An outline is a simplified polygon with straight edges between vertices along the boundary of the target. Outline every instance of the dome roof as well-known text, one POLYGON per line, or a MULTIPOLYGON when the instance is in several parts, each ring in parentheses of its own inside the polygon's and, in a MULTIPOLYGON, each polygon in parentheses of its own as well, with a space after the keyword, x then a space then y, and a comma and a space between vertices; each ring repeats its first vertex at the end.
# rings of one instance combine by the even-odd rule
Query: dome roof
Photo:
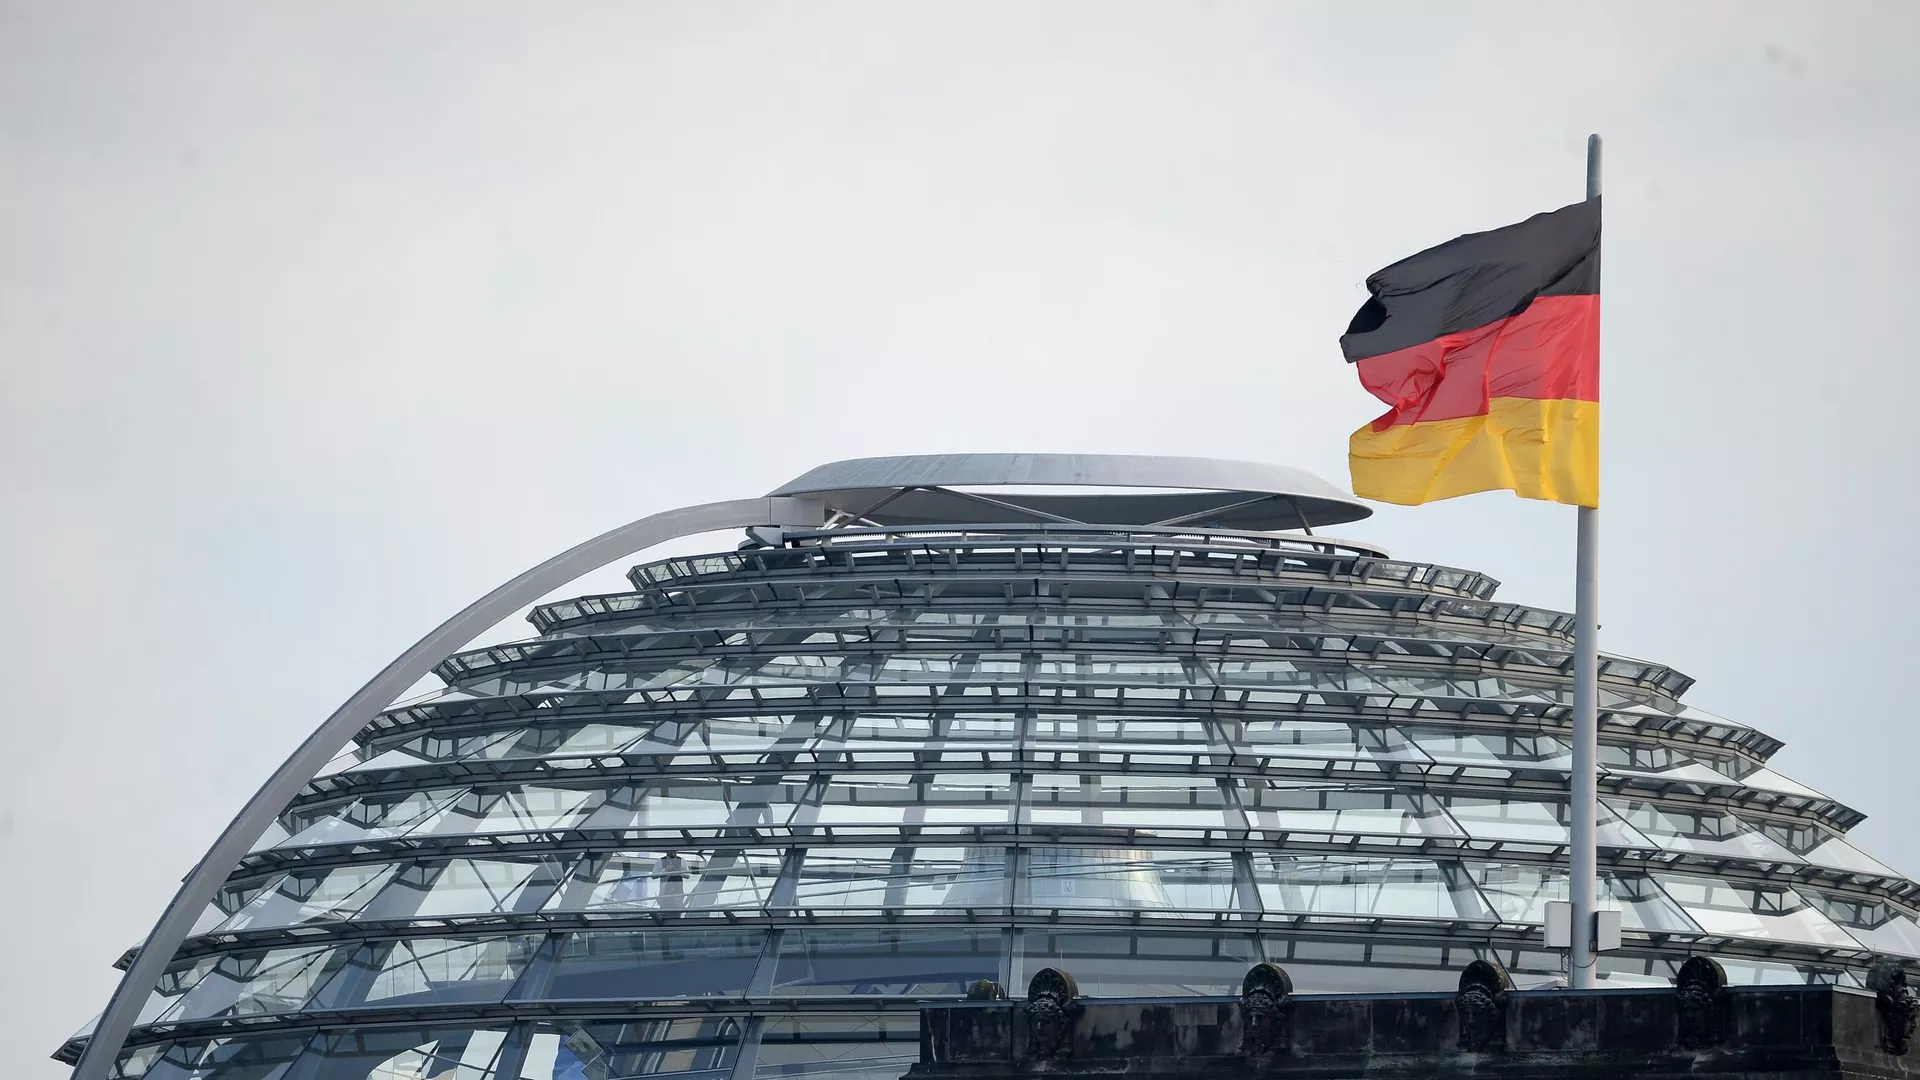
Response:
MULTIPOLYGON (((1301 992, 1449 989, 1468 960, 1498 959, 1524 987, 1558 980, 1560 958, 1542 945, 1545 903, 1565 896, 1571 618, 1498 600, 1486 574, 1408 561, 1323 537, 1253 531, 1271 510, 1205 525, 1153 517, 1147 503, 1089 503, 1093 525, 1038 500, 965 504, 998 521, 922 521, 925 489, 1004 482, 1193 488, 1298 501, 1310 521, 1338 521, 1351 499, 1292 470, 1133 459, 997 456, 878 460, 821 467, 776 491, 847 509, 872 492, 902 498, 822 527, 759 535, 749 548, 637 565, 628 591, 537 606, 530 639, 456 653, 438 667, 446 688, 384 710, 280 812, 179 949, 128 1042, 123 1075, 234 1077, 326 1076, 437 1077, 461 1068, 513 1077, 898 1075, 917 1052, 916 1008, 986 978, 1017 988, 1043 966, 1066 968, 1093 997, 1232 993, 1254 962, 1283 963, 1301 992)), ((1625 946, 1601 959, 1602 986, 1665 982, 1688 952, 1711 952, 1737 981, 1858 982, 1882 958, 1920 962, 1919 886, 1850 844, 1859 813, 1772 770, 1777 740, 1683 703, 1690 679, 1657 663, 1607 656, 1601 669, 1601 885, 1625 927, 1625 946)))

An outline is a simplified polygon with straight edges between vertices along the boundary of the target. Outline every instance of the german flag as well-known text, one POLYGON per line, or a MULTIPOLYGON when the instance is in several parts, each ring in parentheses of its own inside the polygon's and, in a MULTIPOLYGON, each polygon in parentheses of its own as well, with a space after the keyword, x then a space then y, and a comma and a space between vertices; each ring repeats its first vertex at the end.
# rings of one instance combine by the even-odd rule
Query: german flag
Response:
POLYGON ((1367 279, 1370 296, 1339 340, 1366 389, 1390 406, 1390 411, 1350 437, 1350 464, 1354 493, 1381 502, 1417 504, 1488 490, 1509 489, 1522 497, 1598 507, 1600 199, 1594 198, 1499 229, 1463 236, 1390 265, 1367 279))

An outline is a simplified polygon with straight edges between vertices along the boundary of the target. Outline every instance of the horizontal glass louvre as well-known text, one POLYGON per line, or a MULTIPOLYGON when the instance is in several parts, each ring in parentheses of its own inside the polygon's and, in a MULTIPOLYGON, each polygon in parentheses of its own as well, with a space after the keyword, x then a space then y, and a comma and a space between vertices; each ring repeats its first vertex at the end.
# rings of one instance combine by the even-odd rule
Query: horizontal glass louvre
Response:
POLYGON ((714 850, 661 848, 656 850, 628 850, 586 859, 575 876, 555 892, 548 910, 614 913, 641 911, 714 912, 738 909, 761 909, 768 903, 782 864, 783 852, 772 849, 722 849, 714 850))
MULTIPOLYGON (((1468 835, 1478 840, 1509 841, 1547 845, 1565 845, 1569 836, 1566 820, 1570 809, 1566 802, 1476 795, 1444 795, 1440 799, 1447 812, 1468 835)), ((1603 802, 1596 808, 1596 840, 1602 846, 1653 850, 1657 846, 1623 821, 1603 802)))
POLYGON ((841 774, 825 788, 818 802, 801 808, 798 823, 827 826, 892 825, 915 823, 934 825, 979 825, 1005 823, 1011 819, 1011 776, 1001 773, 855 773, 841 774))
POLYGON ((1488 920, 1493 916, 1462 869, 1457 864, 1443 864, 1430 859, 1303 856, 1259 853, 1252 860, 1254 879, 1263 906, 1268 913, 1434 919, 1488 920))
POLYGON ((271 928, 352 919, 370 905, 400 869, 395 863, 336 867, 328 870, 295 872, 285 875, 217 927, 222 931, 271 928))
POLYGON ((1378 837, 1390 843, 1399 838, 1460 837, 1464 835, 1430 795, 1393 788, 1347 784, 1317 784, 1276 781, 1251 781, 1236 791, 1250 826, 1263 831, 1338 836, 1378 837))
POLYGON ((338 844, 403 836, 418 829, 431 829, 443 812, 469 791, 462 788, 440 788, 393 795, 381 795, 342 804, 309 817, 299 830, 272 846, 288 848, 338 844))
POLYGON ((1261 758, 1297 758, 1313 760, 1365 760, 1387 762, 1425 763, 1431 760, 1396 728, 1385 724, 1355 724, 1333 721, 1294 720, 1222 721, 1222 731, 1235 753, 1261 758))
POLYGON ((524 995, 549 1000, 663 1000, 743 994, 765 947, 766 933, 763 929, 731 929, 612 931, 566 934, 556 952, 550 977, 544 988, 524 995))
MULTIPOLYGON (((1568 876, 1564 866, 1519 862, 1467 861, 1465 869, 1501 919, 1510 921, 1543 924, 1547 902, 1569 900, 1568 876)), ((1649 931, 1698 932, 1697 926, 1646 874, 1603 872, 1599 876, 1602 907, 1620 911, 1623 928, 1649 931)))
POLYGON ((273 950, 225 954, 208 966, 194 965, 202 971, 196 983, 157 1019, 165 1023, 225 1016, 296 1012, 310 1000, 317 988, 330 979, 351 958, 352 946, 303 946, 273 950))
POLYGON ((135 1055, 145 1059, 145 1074, 129 1070, 119 1076, 144 1076, 146 1080, 429 1080, 495 1080, 499 1075, 494 1068, 508 1036, 504 1026, 486 1029, 446 1028, 407 1028, 312 1035, 307 1033, 184 1041, 135 1055))
POLYGON ((973 908, 1005 908, 1008 859, 1005 849, 994 847, 902 847, 817 847, 805 850, 798 868, 791 906, 797 910, 820 913, 865 911, 910 913, 973 908))
POLYGON ((1636 801, 1614 800, 1607 805, 1641 834, 1651 839, 1664 850, 1708 854, 1738 856, 1754 860, 1799 863, 1800 859, 1784 847, 1725 811, 1711 808, 1668 806, 1636 801))
POLYGON ((1888 878, 1900 877, 1894 871, 1826 829, 1808 822, 1794 822, 1756 816, 1748 822, 1769 838, 1792 852, 1811 865, 1888 878))
POLYGON ((1514 733, 1477 729, 1464 730, 1422 726, 1402 726, 1399 731, 1423 753, 1436 762, 1450 764, 1498 766, 1509 769, 1537 769, 1565 771, 1571 767, 1571 752, 1555 738, 1541 733, 1525 732, 1514 733))
POLYGON ((690 828, 780 826, 791 820, 797 806, 806 800, 812 778, 799 775, 751 777, 678 777, 662 782, 616 789, 583 821, 582 828, 593 830, 666 830, 690 828))
POLYGON ((1816 909, 1845 931, 1852 938, 1868 948, 1879 952, 1906 957, 1920 957, 1920 921, 1911 913, 1884 900, 1868 900, 1803 888, 1795 890, 1816 909))
POLYGON ((1038 825, 1061 825, 1133 829, 1222 829, 1240 824, 1238 814, 1230 812, 1226 795, 1217 782, 1207 777, 1040 773, 1033 775, 1028 788, 1024 822, 1038 825))
POLYGON ((386 1007, 417 1006, 450 1003, 497 1002, 507 997, 541 941, 539 934, 499 937, 414 937, 396 941, 372 942, 356 947, 350 960, 312 998, 310 1009, 341 1009, 375 1005, 386 1007))
POLYGON ((528 1043, 524 1064, 517 1074, 519 1080, 637 1080, 642 1077, 678 1080, 729 1080, 738 1057, 741 1032, 740 1021, 729 1017, 634 1021, 539 1021, 528 1043))
POLYGON ((1149 910, 1175 915, 1186 911, 1204 917, 1238 907, 1233 860, 1225 854, 1201 851, 1150 851, 1115 848, 1034 847, 1026 852, 1025 871, 1017 885, 1016 902, 1024 908, 1066 911, 1149 910))
POLYGON ((511 913, 537 911, 556 890, 573 862, 573 857, 537 856, 523 859, 459 859, 450 861, 431 881, 413 914, 417 917, 511 913))
POLYGON ((779 946, 772 991, 779 996, 876 995, 900 997, 961 996, 970 982, 999 978, 1005 931, 985 929, 903 929, 881 928, 841 929, 804 928, 784 930, 779 946))
POLYGON ((1791 888, 1751 885, 1692 875, 1654 874, 1655 880, 1706 933, 1845 948, 1860 948, 1859 943, 1791 888))
POLYGON ((1050 931, 1030 929, 1022 932, 1022 949, 1014 975, 1015 985, 1024 986, 1042 967, 1057 967, 1073 975, 1082 994, 1097 997, 1185 996, 1237 994, 1250 966, 1266 959, 1252 934, 1186 933, 1138 931, 1050 931))

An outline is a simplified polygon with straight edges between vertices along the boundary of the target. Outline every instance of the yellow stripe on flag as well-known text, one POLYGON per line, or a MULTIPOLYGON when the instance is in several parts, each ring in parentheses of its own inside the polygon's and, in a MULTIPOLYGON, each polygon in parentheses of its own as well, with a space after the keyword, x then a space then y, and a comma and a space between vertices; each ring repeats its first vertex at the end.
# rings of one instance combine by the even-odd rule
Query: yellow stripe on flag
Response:
POLYGON ((1365 426, 1350 437, 1350 464, 1354 494, 1377 501, 1413 505, 1489 490, 1512 490, 1523 497, 1597 508, 1599 483, 1598 454, 1599 402, 1567 399, 1493 398, 1486 415, 1395 426, 1379 432, 1365 426))

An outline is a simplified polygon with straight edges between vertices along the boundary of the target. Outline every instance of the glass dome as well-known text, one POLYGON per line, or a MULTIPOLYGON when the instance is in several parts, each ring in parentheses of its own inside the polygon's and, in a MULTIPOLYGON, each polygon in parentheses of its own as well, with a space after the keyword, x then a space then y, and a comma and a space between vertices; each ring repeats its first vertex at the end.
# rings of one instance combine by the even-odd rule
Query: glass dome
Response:
MULTIPOLYGON (((115 1075, 260 1080, 855 1076, 894 1080, 917 1055, 917 1007, 989 979, 1017 989, 1040 967, 1063 967, 1093 997, 1231 994, 1257 961, 1282 963, 1301 992, 1451 990, 1469 960, 1496 959, 1524 986, 1558 982, 1565 958, 1542 944, 1544 904, 1565 898, 1572 619, 1495 600, 1493 579, 1300 532, 1077 522, 903 524, 851 513, 823 528, 753 538, 739 550, 636 566, 629 591, 538 606, 532 639, 459 653, 439 666, 445 689, 389 708, 303 790, 231 874, 143 1010, 115 1075)), ((1601 672, 1602 905, 1621 911, 1625 945, 1601 958, 1602 985, 1664 984, 1689 952, 1711 952, 1736 982, 1860 982, 1880 957, 1920 958, 1919 888, 1846 841, 1861 814, 1768 768, 1777 740, 1682 703, 1690 679, 1658 663, 1606 656, 1601 672)))

